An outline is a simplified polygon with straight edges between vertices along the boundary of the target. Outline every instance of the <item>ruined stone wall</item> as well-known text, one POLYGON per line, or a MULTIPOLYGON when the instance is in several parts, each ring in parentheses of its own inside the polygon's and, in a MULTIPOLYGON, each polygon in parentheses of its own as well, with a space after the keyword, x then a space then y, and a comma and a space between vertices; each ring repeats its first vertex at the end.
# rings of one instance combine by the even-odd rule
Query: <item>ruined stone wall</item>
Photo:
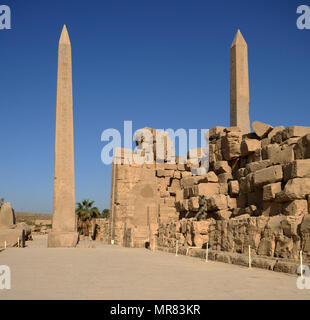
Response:
MULTIPOLYGON (((299 250, 303 250, 306 259, 310 251, 309 209, 310 179, 310 127, 274 127, 258 122, 251 124, 255 132, 243 135, 238 127, 213 127, 209 133, 209 155, 210 163, 209 172, 202 176, 193 176, 190 169, 199 167, 189 159, 190 151, 187 160, 176 156, 174 165, 166 162, 149 164, 124 164, 124 155, 121 156, 121 164, 114 164, 112 181, 110 239, 114 239, 115 243, 131 247, 143 246, 148 242, 152 245, 154 237, 158 246, 174 248, 178 239, 180 247, 196 246, 202 248, 208 242, 211 250, 241 253, 247 253, 249 244, 253 254, 272 257, 298 259, 299 250)), ((201 158, 201 149, 197 149, 197 159, 201 158)), ((142 138, 137 144, 145 143, 142 138)), ((149 156, 154 157, 155 152, 149 156)))
POLYGON ((179 246, 192 246, 203 247, 208 242, 211 249, 230 252, 247 253, 249 244, 253 254, 275 257, 294 259, 298 259, 299 251, 303 250, 305 257, 310 256, 309 204, 310 184, 310 127, 278 127, 274 128, 262 123, 256 122, 252 124, 255 133, 243 135, 237 127, 215 127, 210 130, 210 171, 204 176, 187 176, 181 178, 180 183, 182 190, 177 193, 176 208, 179 213, 180 221, 160 225, 158 242, 158 246, 173 247, 179 240, 179 246))
POLYGON ((93 220, 94 226, 94 240, 103 242, 105 244, 110 244, 109 234, 110 224, 110 220, 105 218, 97 218, 93 220))

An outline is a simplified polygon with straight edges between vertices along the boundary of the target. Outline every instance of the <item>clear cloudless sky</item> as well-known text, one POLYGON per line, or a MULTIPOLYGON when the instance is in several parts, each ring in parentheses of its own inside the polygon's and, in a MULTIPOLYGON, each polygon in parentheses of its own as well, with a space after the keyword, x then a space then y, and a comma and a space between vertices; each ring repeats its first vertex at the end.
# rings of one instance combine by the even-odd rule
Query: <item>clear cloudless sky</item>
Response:
POLYGON ((248 44, 250 79, 250 121, 258 120, 274 125, 298 125, 309 126, 310 64, 310 30, 297 30, 297 6, 303 4, 310 5, 310 1, 276 0, 225 0, 219 1, 197 0, 92 0, 85 1, 71 0, 4 0, 0 3, 9 5, 12 12, 12 30, 0 30, 0 108, 1 112, 0 133, 0 196, 11 202, 15 210, 48 213, 52 211, 54 143, 56 100, 57 55, 58 43, 63 24, 67 25, 72 45, 75 147, 76 201, 88 198, 95 200, 100 209, 109 207, 111 176, 111 167, 103 164, 100 157, 102 147, 101 134, 104 129, 113 128, 123 131, 123 120, 133 120, 134 130, 147 126, 158 128, 210 128, 217 125, 229 126, 229 62, 230 46, 239 27, 248 44))

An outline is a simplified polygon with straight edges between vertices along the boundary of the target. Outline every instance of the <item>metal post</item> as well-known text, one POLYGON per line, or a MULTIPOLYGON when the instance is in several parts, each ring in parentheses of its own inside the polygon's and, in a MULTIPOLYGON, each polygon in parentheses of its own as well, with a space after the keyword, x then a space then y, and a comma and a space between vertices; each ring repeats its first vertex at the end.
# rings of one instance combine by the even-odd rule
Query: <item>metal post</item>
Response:
POLYGON ((303 277, 303 263, 302 250, 300 250, 300 267, 301 277, 303 277))
POLYGON ((249 244, 248 257, 249 255, 249 269, 251 269, 251 248, 249 244))
POLYGON ((176 240, 176 256, 178 256, 178 240, 176 240))

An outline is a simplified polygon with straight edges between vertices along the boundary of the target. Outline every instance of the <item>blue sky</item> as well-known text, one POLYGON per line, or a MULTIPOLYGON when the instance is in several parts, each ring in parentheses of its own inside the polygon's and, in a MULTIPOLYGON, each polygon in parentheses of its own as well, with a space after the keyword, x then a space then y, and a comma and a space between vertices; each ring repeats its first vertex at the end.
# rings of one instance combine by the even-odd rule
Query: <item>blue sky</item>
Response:
POLYGON ((239 27, 248 44, 250 76, 250 121, 259 120, 275 126, 309 125, 310 45, 310 30, 298 30, 296 26, 296 7, 301 4, 310 5, 310 1, 264 1, 151 0, 90 0, 86 2, 69 0, 44 1, 40 0, 3 0, 1 4, 10 5, 12 13, 12 30, 0 30, 1 63, 0 92, 1 121, 0 126, 1 147, 0 166, 0 196, 11 202, 15 210, 50 213, 52 209, 55 111, 56 97, 57 51, 59 37, 63 24, 67 25, 72 45, 74 108, 76 190, 76 201, 86 198, 93 199, 101 209, 109 206, 111 167, 102 164, 100 157, 101 150, 104 145, 100 140, 102 130, 109 128, 123 129, 123 120, 133 120, 134 130, 146 126, 157 128, 210 128, 216 125, 229 126, 229 48, 239 27))

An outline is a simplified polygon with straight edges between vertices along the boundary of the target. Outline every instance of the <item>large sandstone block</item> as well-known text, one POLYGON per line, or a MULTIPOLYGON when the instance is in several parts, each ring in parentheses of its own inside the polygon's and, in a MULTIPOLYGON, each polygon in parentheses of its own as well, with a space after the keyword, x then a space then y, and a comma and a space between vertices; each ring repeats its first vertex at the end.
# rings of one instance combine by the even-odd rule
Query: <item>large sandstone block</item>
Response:
POLYGON ((5 226, 9 227, 15 224, 15 217, 14 212, 11 206, 10 202, 9 202, 2 204, 2 205, 0 209, 0 226, 5 226))
POLYGON ((240 156, 241 155, 241 151, 242 133, 237 131, 230 131, 232 132, 227 132, 225 136, 223 137, 222 138, 222 152, 223 158, 228 161, 229 161, 240 156))
POLYGON ((185 177, 180 180, 181 182, 181 187, 184 188, 193 187, 195 185, 195 181, 196 182, 194 177, 192 176, 187 176, 189 177, 185 177))
POLYGON ((277 193, 281 192, 281 182, 276 182, 278 183, 274 183, 263 186, 263 200, 266 201, 275 199, 277 193))
POLYGON ((256 150, 261 148, 261 143, 259 140, 253 139, 246 139, 242 141, 241 146, 241 156, 246 156, 250 154, 255 152, 256 150))
POLYGON ((221 183, 226 183, 227 185, 228 181, 233 180, 233 177, 231 173, 222 173, 218 175, 218 182, 221 183))
POLYGON ((190 211, 198 212, 196 211, 198 211, 200 206, 199 205, 199 197, 193 197, 189 199, 188 203, 188 207, 190 211))
POLYGON ((298 126, 293 126, 286 128, 284 134, 283 132, 284 139, 288 139, 294 137, 301 137, 305 135, 310 134, 310 127, 298 126))
POLYGON ((203 183, 199 184, 194 187, 195 189, 195 195, 198 196, 204 195, 205 196, 208 198, 216 194, 219 194, 220 192, 220 187, 218 183, 203 183))
POLYGON ((283 177, 282 166, 280 165, 275 165, 277 166, 273 166, 254 172, 254 176, 253 180, 254 182, 254 186, 258 187, 263 185, 277 182, 281 181, 283 177))
POLYGON ((264 160, 253 162, 246 164, 246 168, 248 173, 249 173, 264 169, 271 164, 269 159, 266 160, 264 160))
POLYGON ((212 171, 211 171, 206 174, 201 176, 195 176, 195 184, 211 182, 211 183, 215 183, 218 182, 218 178, 216 174, 212 171))
POLYGON ((295 239, 299 239, 299 233, 298 229, 302 221, 304 216, 302 215, 298 215, 300 216, 288 216, 283 220, 281 222, 281 226, 283 230, 283 234, 288 237, 294 237, 295 239))
POLYGON ((4 247, 6 240, 6 246, 9 247, 13 247, 17 246, 18 242, 18 238, 19 240, 21 245, 24 246, 25 238, 25 233, 23 229, 19 229, 18 228, 14 229, 0 229, 0 247, 4 247))
POLYGON ((207 205, 208 211, 212 211, 221 210, 227 209, 228 204, 227 203, 227 199, 225 195, 221 194, 216 194, 218 195, 214 195, 207 199, 207 205))
POLYGON ((285 128, 283 127, 285 126, 277 126, 279 127, 274 127, 268 134, 268 139, 270 140, 279 132, 281 132, 282 133, 285 128))
POLYGON ((214 170, 217 175, 219 174, 226 173, 231 173, 231 168, 228 163, 227 161, 217 161, 214 165, 214 170))
POLYGON ((308 205, 307 200, 294 200, 287 203, 283 203, 283 213, 288 216, 296 216, 308 214, 308 205))
POLYGON ((215 139, 219 139, 220 137, 224 135, 224 131, 225 127, 219 126, 218 126, 211 128, 209 131, 209 139, 211 140, 215 139))
POLYGON ((273 128, 273 127, 267 124, 263 123, 259 121, 254 121, 252 124, 252 126, 253 130, 260 139, 265 138, 268 134, 273 128))
POLYGON ((232 198, 229 196, 227 196, 227 204, 229 209, 236 209, 237 207, 237 200, 236 198, 232 198))
POLYGON ((298 178, 303 178, 305 177, 310 178, 310 159, 304 159, 302 160, 296 160, 290 163, 283 166, 284 177, 284 181, 287 181, 291 179, 298 178))
POLYGON ((276 200, 282 202, 289 201, 297 199, 305 199, 306 195, 310 194, 310 178, 296 178, 288 181, 282 191, 276 195, 276 200))
POLYGON ((193 221, 193 233, 196 235, 208 235, 210 231, 210 227, 213 223, 213 221, 211 220, 208 220, 204 221, 193 221))
POLYGON ((229 190, 229 194, 232 196, 238 196, 239 192, 239 182, 236 180, 231 180, 233 181, 229 181, 228 186, 229 190))
POLYGON ((282 150, 283 149, 278 148, 270 148, 268 151, 268 158, 269 158, 271 163, 274 164, 285 164, 294 161, 295 156, 294 153, 293 147, 290 146, 282 150))
POLYGON ((297 143, 294 147, 295 159, 305 159, 310 158, 310 134, 308 134, 299 139, 297 143))

